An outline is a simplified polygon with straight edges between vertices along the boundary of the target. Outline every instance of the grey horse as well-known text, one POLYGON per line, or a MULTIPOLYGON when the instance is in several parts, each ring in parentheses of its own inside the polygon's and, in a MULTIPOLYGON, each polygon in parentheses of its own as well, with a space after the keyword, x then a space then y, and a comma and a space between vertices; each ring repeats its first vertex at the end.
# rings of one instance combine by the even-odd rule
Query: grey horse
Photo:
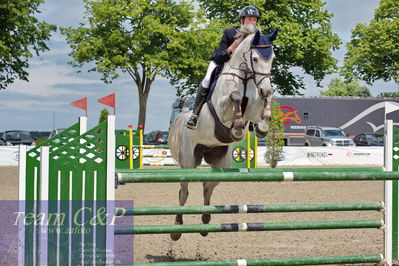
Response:
MULTIPOLYGON (((269 121, 271 117, 271 101, 272 97, 271 74, 272 63, 274 56, 272 44, 277 32, 267 36, 262 34, 253 26, 241 28, 239 33, 242 39, 240 44, 232 55, 231 59, 225 64, 217 82, 213 94, 201 110, 196 131, 184 127, 191 114, 187 111, 180 113, 171 126, 169 134, 169 145, 172 157, 183 168, 195 168, 199 166, 203 159, 213 168, 231 168, 231 144, 242 140, 245 136, 250 122, 254 125, 254 131, 259 138, 267 135, 269 121)), ((218 182, 203 182, 204 205, 209 205, 211 196, 218 182)), ((188 182, 180 182, 179 200, 180 206, 184 206, 188 196, 188 182)), ((202 214, 202 223, 208 224, 211 218, 211 214, 202 214)), ((176 215, 175 224, 183 224, 183 215, 176 215)), ((171 238, 176 241, 181 237, 180 233, 171 234, 171 238)), ((205 236, 209 233, 205 232, 200 234, 205 236)))

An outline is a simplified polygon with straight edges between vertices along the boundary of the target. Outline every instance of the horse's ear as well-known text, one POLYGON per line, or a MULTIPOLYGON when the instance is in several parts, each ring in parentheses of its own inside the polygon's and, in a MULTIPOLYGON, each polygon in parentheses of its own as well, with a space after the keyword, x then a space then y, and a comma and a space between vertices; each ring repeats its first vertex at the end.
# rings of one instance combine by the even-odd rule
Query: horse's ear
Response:
POLYGON ((255 35, 252 42, 253 45, 259 44, 260 38, 261 34, 260 36, 260 31, 258 30, 255 34, 255 35))
POLYGON ((276 38, 278 33, 278 29, 275 29, 271 34, 266 37, 271 41, 269 42, 273 42, 276 38))

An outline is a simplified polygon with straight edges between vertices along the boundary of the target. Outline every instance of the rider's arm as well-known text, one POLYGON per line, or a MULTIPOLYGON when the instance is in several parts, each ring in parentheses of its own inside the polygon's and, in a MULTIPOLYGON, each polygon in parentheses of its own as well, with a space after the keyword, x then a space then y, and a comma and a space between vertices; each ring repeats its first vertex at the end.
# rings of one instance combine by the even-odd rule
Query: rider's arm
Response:
POLYGON ((241 39, 237 39, 228 47, 227 52, 228 53, 231 55, 235 50, 237 48, 241 41, 241 39))
POLYGON ((223 64, 230 59, 231 53, 228 52, 228 49, 234 40, 234 38, 232 42, 230 34, 231 35, 235 33, 233 32, 228 32, 231 31, 231 28, 225 30, 222 37, 218 47, 216 49, 212 55, 211 60, 215 62, 216 64, 221 65, 223 64))

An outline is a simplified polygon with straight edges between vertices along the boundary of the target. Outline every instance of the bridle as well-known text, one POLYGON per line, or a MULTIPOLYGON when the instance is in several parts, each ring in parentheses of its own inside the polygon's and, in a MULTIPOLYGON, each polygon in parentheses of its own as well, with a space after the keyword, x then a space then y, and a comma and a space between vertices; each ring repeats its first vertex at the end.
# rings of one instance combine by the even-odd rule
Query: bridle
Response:
POLYGON ((244 73, 244 77, 240 76, 239 74, 226 72, 219 74, 219 76, 224 75, 231 75, 236 77, 243 81, 244 89, 244 96, 246 95, 247 85, 248 81, 252 79, 253 79, 258 93, 260 97, 264 97, 259 86, 264 79, 267 78, 271 78, 272 76, 271 72, 259 72, 255 71, 253 61, 253 48, 265 48, 272 47, 272 43, 267 45, 251 45, 250 49, 242 54, 245 62, 244 62, 240 64, 240 67, 236 68, 235 68, 230 65, 230 69, 233 69, 238 70, 244 73), (246 55, 249 51, 250 53, 250 63, 251 69, 249 69, 247 59, 246 60, 246 55), (256 76, 262 76, 262 78, 257 82, 256 76), (241 68, 241 65, 245 65, 246 67, 245 69, 241 68))

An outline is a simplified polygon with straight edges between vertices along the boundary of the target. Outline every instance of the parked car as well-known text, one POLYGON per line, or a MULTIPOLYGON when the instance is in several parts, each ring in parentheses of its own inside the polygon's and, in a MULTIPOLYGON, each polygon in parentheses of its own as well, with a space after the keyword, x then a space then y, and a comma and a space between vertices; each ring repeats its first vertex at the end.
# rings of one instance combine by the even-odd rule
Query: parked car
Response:
POLYGON ((342 129, 334 127, 310 126, 306 129, 305 140, 305 146, 356 146, 352 138, 347 137, 345 133, 342 129))
POLYGON ((384 146, 384 135, 380 134, 372 133, 363 133, 356 135, 353 139, 357 147, 358 146, 384 146))
POLYGON ((144 136, 143 144, 148 145, 154 145, 167 144, 168 142, 168 136, 169 132, 168 131, 164 131, 157 130, 153 131, 152 131, 144 136))
POLYGON ((0 135, 0 140, 2 141, 3 145, 9 145, 7 146, 16 145, 36 145, 34 139, 28 131, 16 130, 10 130, 8 131, 2 132, 0 135))

